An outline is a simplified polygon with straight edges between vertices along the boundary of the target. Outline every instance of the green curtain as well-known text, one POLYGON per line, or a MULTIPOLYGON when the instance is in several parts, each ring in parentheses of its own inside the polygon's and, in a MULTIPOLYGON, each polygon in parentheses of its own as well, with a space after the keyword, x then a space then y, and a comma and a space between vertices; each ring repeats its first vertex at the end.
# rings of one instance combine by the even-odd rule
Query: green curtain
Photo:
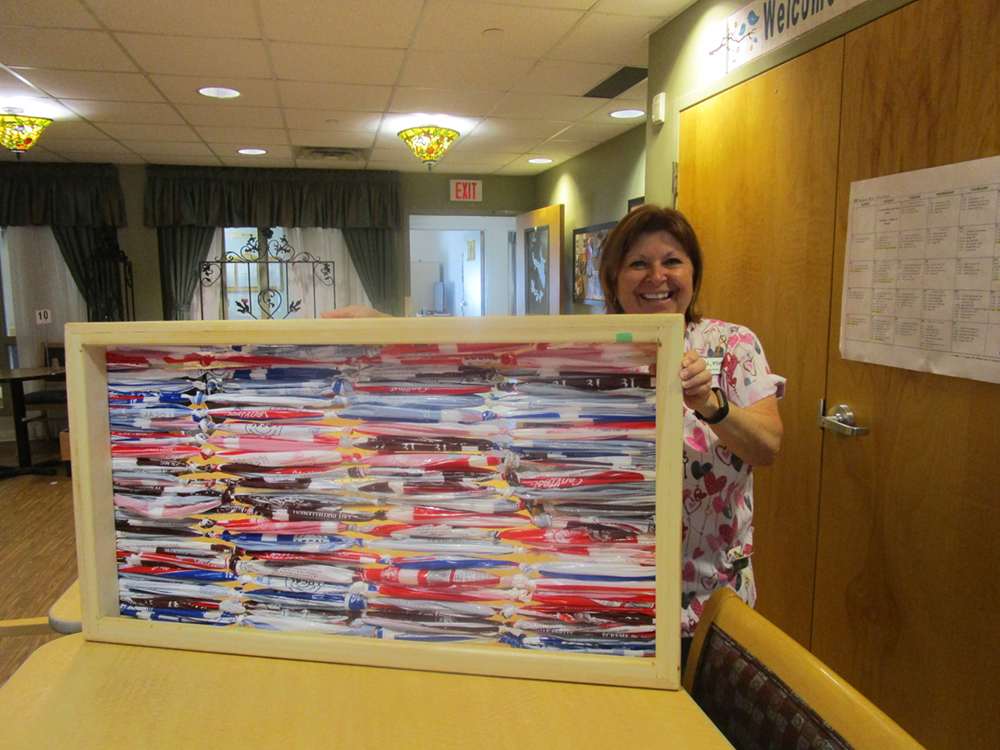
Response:
POLYGON ((342 230, 347 248, 366 293, 376 309, 391 314, 397 314, 393 286, 396 276, 393 270, 396 266, 394 244, 394 231, 390 229, 356 228, 347 228, 342 230))
POLYGON ((337 228, 344 231, 349 252, 370 300, 380 311, 395 312, 394 282, 400 272, 395 251, 395 231, 401 224, 399 172, 382 171, 229 168, 152 165, 147 167, 144 224, 158 228, 162 288, 165 320, 189 318, 189 301, 198 282, 199 264, 204 261, 211 240, 210 227, 238 227, 337 228))
POLYGON ((399 176, 398 172, 339 170, 227 168, 215 167, 183 167, 152 165, 147 168, 144 221, 147 226, 284 227, 321 227, 325 228, 396 227, 400 225, 399 176))
POLYGON ((127 320, 125 285, 123 277, 127 261, 119 246, 117 228, 112 226, 92 227, 82 227, 53 225, 51 229, 63 257, 80 292, 87 304, 89 321, 95 322, 127 320))
POLYGON ((190 320, 190 302, 199 281, 201 263, 206 260, 215 231, 215 227, 186 226, 172 226, 157 228, 163 313, 163 320, 190 320))
POLYGON ((110 164, 68 164, 11 162, 0 164, 0 226, 122 227, 126 225, 124 197, 116 167, 110 164))

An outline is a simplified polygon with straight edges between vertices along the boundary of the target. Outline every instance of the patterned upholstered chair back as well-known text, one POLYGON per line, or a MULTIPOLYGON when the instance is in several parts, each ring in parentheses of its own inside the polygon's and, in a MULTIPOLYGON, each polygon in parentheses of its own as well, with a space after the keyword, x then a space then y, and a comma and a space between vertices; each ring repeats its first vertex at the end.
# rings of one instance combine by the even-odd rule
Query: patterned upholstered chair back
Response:
POLYGON ((683 681, 685 688, 737 750, 858 750, 896 748, 915 750, 922 748, 905 731, 795 641, 745 604, 730 588, 718 590, 707 603, 696 632, 683 681))

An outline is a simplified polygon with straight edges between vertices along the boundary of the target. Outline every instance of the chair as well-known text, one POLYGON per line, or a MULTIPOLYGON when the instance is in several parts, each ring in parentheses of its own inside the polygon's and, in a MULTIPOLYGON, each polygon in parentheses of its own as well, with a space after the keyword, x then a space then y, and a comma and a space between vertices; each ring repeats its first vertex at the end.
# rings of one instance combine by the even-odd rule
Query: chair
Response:
POLYGON ((732 589, 722 587, 709 598, 697 627, 683 679, 683 687, 738 750, 801 748, 865 748, 917 750, 922 747, 899 726, 802 646, 744 603, 732 589))
MULTIPOLYGON (((42 389, 25 393, 25 402, 26 410, 32 412, 38 412, 39 416, 25 418, 26 422, 44 421, 46 439, 51 439, 49 428, 50 424, 56 421, 63 422, 68 421, 68 409, 65 377, 42 381, 42 389)), ((42 344, 43 367, 59 367, 65 365, 65 347, 60 344, 52 345, 42 344)))

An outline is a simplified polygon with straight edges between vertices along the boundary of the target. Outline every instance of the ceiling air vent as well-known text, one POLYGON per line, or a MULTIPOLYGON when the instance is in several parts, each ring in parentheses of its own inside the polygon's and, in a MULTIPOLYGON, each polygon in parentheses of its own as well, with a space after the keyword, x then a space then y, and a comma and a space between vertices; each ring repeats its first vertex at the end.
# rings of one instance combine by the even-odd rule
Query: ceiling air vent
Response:
POLYGON ((300 146, 295 148, 295 159, 332 161, 339 162, 353 162, 364 161, 368 158, 369 150, 361 148, 300 146))

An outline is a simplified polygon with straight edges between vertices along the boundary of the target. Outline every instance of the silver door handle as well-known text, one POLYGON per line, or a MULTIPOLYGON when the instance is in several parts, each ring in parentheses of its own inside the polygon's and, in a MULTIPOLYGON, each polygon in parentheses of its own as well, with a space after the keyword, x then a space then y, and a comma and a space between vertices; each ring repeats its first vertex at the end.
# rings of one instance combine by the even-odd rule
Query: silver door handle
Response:
POLYGON ((825 399, 821 399, 819 407, 819 429, 827 429, 846 436, 859 436, 869 434, 869 428, 855 426, 855 421, 853 412, 846 404, 841 404, 833 408, 825 414, 825 399))

